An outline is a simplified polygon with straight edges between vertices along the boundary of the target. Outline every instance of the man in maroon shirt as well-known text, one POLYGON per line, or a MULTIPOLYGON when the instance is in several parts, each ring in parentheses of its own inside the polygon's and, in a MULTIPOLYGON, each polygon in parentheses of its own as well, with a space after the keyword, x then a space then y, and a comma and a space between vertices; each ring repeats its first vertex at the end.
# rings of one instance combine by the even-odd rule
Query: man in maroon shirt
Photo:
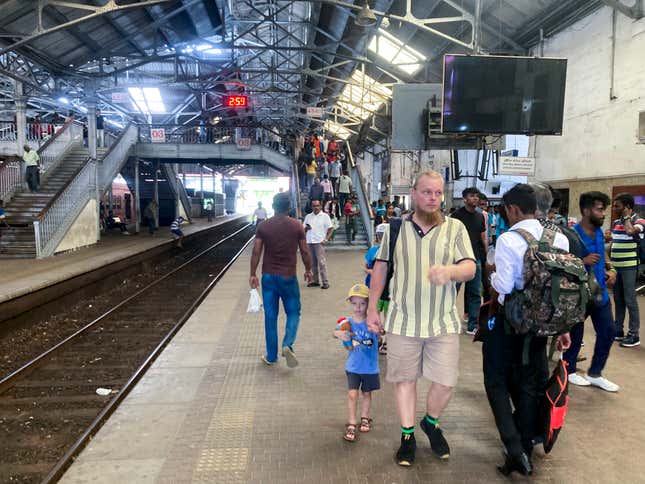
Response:
POLYGON ((290 209, 289 193, 278 193, 273 200, 274 216, 259 225, 257 231, 251 259, 250 276, 249 282, 252 289, 260 286, 256 272, 261 256, 264 250, 262 269, 262 290, 265 320, 266 355, 261 358, 265 364, 272 365, 277 362, 278 354, 277 320, 279 308, 279 300, 282 299, 287 318, 285 334, 282 344, 282 356, 286 358, 288 367, 296 367, 298 363, 293 348, 299 323, 301 305, 298 282, 296 272, 297 252, 299 248, 306 271, 305 276, 306 283, 312 281, 311 264, 303 226, 296 220, 288 216, 290 209))

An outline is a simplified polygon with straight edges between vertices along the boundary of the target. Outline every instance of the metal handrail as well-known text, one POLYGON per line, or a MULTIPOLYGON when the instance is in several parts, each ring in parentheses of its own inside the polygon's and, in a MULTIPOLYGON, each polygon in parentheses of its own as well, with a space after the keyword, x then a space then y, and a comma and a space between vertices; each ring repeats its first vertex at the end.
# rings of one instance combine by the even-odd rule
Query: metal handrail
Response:
POLYGON ((68 120, 61 129, 45 142, 37 151, 40 158, 40 165, 44 173, 48 173, 62 160, 71 148, 76 145, 79 146, 82 144, 83 134, 83 129, 82 125, 74 122, 74 120, 68 120))
POLYGON ((112 144, 106 153, 102 158, 99 170, 99 190, 102 192, 107 189, 129 156, 130 151, 137 141, 138 135, 138 129, 135 124, 129 123, 124 130, 112 144))
POLYGON ((175 194, 179 193, 180 199, 189 220, 190 221, 191 204, 187 194, 184 186, 178 178, 175 170, 172 164, 164 163, 162 166, 166 173, 166 178, 175 194))
POLYGON ((72 223, 89 200, 95 196, 96 190, 96 163, 90 159, 66 186, 63 192, 53 199, 34 222, 34 229, 36 245, 36 256, 40 258, 52 255, 72 223))
POLYGON ((5 161, 0 164, 0 198, 5 204, 12 197, 18 187, 20 187, 22 182, 21 169, 21 160, 17 157, 5 157, 5 161))
POLYGON ((370 202, 369 197, 362 173, 359 166, 355 162, 349 143, 346 143, 347 151, 350 164, 349 167, 355 171, 358 183, 356 184, 357 192, 359 199, 359 203, 361 206, 361 214, 370 244, 373 242, 373 233, 375 214, 370 202))

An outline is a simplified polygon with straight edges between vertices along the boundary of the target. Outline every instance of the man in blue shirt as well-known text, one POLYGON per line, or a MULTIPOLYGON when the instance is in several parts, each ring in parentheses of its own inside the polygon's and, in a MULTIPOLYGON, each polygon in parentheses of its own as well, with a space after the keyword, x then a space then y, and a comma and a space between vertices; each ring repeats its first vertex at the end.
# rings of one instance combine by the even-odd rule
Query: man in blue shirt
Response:
POLYGON ((584 244, 583 251, 583 261, 589 272, 594 274, 599 286, 602 290, 602 300, 599 304, 592 301, 588 304, 587 313, 591 318, 596 334, 596 340, 592 361, 586 376, 577 373, 576 362, 580 350, 584 332, 584 323, 580 323, 571 329, 571 346, 563 355, 568 364, 569 378, 570 383, 581 386, 596 386, 608 392, 615 392, 619 390, 619 386, 603 377, 602 372, 606 364, 615 335, 616 330, 613 321, 611 305, 606 285, 612 285, 616 278, 616 272, 606 260, 605 254, 604 237, 602 229, 605 217, 605 210, 610 204, 610 199, 605 193, 593 191, 584 193, 580 197, 580 210, 582 217, 581 222, 574 227, 584 244))

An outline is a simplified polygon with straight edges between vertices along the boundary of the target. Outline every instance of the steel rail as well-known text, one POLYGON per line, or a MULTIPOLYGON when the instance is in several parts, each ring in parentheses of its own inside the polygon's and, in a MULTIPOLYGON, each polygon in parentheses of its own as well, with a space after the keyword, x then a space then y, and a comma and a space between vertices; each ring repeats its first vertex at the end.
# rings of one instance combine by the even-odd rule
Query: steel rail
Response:
MULTIPOLYGON (((156 359, 174 336, 185 323, 213 288, 254 239, 254 234, 222 269, 201 293, 159 344, 139 367, 126 383, 92 422, 86 430, 57 463, 47 476, 43 479, 42 484, 50 484, 58 481, 62 476, 74 459, 82 450, 88 442, 96 433, 143 376, 148 368, 156 359)), ((249 224, 216 244, 218 245, 251 225, 249 224)))
POLYGON ((37 357, 30 361, 1 380, 0 381, 0 394, 4 393, 14 385, 18 380, 27 375, 41 365, 51 356, 73 340, 87 331, 119 309, 143 293, 179 271, 226 241, 252 225, 248 224, 207 248, 176 268, 147 285, 124 300, 112 308, 52 347, 37 357))

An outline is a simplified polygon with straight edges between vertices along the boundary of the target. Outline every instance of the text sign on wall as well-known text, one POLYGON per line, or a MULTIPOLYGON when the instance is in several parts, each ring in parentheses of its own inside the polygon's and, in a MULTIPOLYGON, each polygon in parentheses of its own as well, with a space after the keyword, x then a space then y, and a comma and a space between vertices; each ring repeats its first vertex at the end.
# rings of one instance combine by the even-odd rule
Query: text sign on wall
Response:
POLYGON ((322 118, 323 114, 323 108, 321 107, 307 107, 306 109, 308 118, 309 117, 316 118, 322 118))
POLYGON ((122 92, 112 92, 111 95, 112 102, 122 103, 128 101, 128 96, 126 93, 122 92))
POLYGON ((499 174, 502 175, 531 176, 535 175, 535 157, 519 157, 503 156, 499 158, 499 174))
POLYGON ((164 143, 165 141, 165 129, 163 128, 152 128, 150 129, 150 133, 151 141, 154 143, 164 143))
POLYGON ((238 151, 239 150, 250 150, 251 148, 251 138, 238 138, 236 142, 238 151))

